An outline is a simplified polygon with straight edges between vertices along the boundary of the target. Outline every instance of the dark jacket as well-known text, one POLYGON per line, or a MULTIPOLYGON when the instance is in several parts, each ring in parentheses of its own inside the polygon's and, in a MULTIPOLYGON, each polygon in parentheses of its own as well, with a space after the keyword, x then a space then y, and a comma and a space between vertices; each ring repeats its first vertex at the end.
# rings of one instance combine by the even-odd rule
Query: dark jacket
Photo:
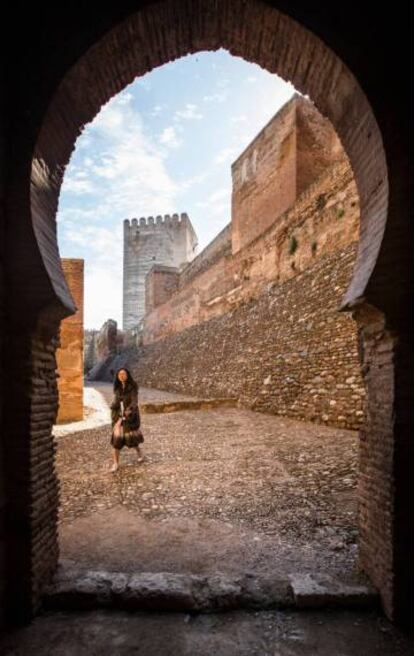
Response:
POLYGON ((114 425, 121 415, 121 401, 124 403, 124 426, 126 430, 133 430, 140 427, 140 417, 138 403, 138 385, 134 382, 127 381, 124 389, 122 386, 118 387, 114 394, 114 398, 111 404, 111 417, 112 427, 114 425))

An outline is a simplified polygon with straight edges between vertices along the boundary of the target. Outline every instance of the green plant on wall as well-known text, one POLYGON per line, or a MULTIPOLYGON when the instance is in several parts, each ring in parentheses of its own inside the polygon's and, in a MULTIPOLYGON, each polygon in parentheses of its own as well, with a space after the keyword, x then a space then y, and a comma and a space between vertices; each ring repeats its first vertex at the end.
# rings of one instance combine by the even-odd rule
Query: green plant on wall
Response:
POLYGON ((344 216, 345 212, 344 208, 342 207, 338 207, 336 211, 336 217, 337 219, 341 219, 344 216))
POLYGON ((295 236, 293 236, 290 238, 289 247, 289 254, 292 255, 295 253, 298 247, 298 242, 295 236))

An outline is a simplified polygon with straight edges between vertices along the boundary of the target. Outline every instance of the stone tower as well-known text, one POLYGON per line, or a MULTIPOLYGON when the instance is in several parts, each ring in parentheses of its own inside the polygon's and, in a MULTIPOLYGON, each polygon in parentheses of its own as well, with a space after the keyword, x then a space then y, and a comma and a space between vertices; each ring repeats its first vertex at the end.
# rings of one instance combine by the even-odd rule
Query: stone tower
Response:
POLYGON ((197 237, 187 213, 169 215, 128 220, 124 219, 124 249, 123 272, 123 329, 127 330, 136 326, 145 314, 145 277, 154 264, 159 264, 179 268, 192 260, 195 254, 197 243, 197 237))

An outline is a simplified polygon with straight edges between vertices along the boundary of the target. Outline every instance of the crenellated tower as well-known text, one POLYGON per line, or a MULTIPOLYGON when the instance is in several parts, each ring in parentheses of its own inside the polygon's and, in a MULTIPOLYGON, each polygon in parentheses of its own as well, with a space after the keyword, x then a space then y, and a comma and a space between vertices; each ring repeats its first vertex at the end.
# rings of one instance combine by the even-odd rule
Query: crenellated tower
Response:
POLYGON ((127 330, 136 326, 145 314, 145 277, 154 264, 158 264, 180 268, 192 260, 196 252, 197 242, 197 237, 187 213, 181 213, 181 215, 176 214, 136 219, 124 219, 123 296, 123 329, 127 330))

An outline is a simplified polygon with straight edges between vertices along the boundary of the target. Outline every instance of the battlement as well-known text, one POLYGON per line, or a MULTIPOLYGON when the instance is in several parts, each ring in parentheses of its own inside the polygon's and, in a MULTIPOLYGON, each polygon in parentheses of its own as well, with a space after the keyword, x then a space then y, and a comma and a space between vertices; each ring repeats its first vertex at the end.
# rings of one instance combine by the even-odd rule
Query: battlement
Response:
POLYGON ((192 225, 187 213, 175 213, 171 215, 170 214, 145 217, 129 219, 124 219, 124 231, 127 232, 132 229, 148 230, 152 230, 155 228, 163 229, 165 227, 186 227, 193 231, 192 225))

